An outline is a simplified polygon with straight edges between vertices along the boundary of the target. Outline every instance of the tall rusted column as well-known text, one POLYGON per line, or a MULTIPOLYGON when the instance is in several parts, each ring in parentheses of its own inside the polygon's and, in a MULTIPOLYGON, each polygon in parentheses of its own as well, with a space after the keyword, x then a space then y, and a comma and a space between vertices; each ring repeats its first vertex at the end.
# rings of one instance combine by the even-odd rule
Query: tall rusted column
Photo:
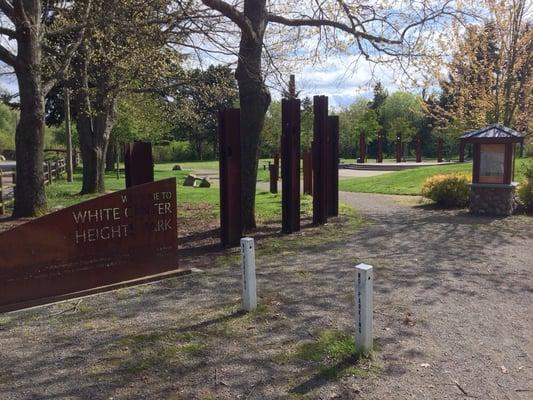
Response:
POLYGON ((464 142, 461 140, 459 144, 459 162, 464 162, 465 160, 465 153, 464 155, 465 146, 464 142))
POLYGON ((137 185, 154 181, 154 173, 152 151, 151 143, 145 142, 133 142, 125 145, 125 155, 124 159, 125 167, 125 172, 126 188, 137 185))
POLYGON ((281 156, 282 180, 282 232, 287 233, 295 232, 300 230, 300 99, 282 99, 282 126, 281 147, 282 151, 281 156))
POLYGON ((279 153, 275 153, 274 156, 274 164, 277 170, 277 179, 279 179, 280 163, 280 155, 279 153))
POLYGON ((327 222, 327 197, 326 193, 327 183, 327 148, 328 102, 327 96, 314 96, 314 116, 313 155, 312 154, 313 161, 313 224, 318 225, 323 224, 327 222))
POLYGON ((440 136, 437 140, 437 162, 439 163, 443 162, 443 140, 440 136))
POLYGON ((383 161, 383 135, 381 131, 378 132, 377 143, 377 155, 376 159, 377 163, 382 163, 383 161))
POLYGON ((269 177, 270 187, 269 185, 270 193, 274 194, 278 192, 277 189, 278 173, 278 169, 276 164, 269 164, 269 177))
POLYGON ((313 181, 312 172, 312 151, 307 151, 303 153, 303 193, 308 195, 312 195, 312 185, 313 181))
POLYGON ((338 216, 338 204, 339 200, 338 191, 338 180, 339 158, 339 116, 328 116, 328 124, 327 141, 328 145, 327 170, 327 216, 338 216))
POLYGON ((419 163, 422 161, 422 146, 421 139, 420 135, 417 135, 416 140, 416 162, 419 163))
POLYGON ((220 235, 222 245, 226 247, 239 246, 242 234, 241 179, 241 158, 240 135, 240 109, 227 109, 219 112, 218 121, 219 147, 220 192, 220 218, 221 222, 220 235))
POLYGON ((366 142, 365 133, 361 130, 359 137, 359 157, 357 161, 359 163, 364 163, 366 158, 366 142))
POLYGON ((402 150, 401 152, 402 145, 402 141, 401 134, 397 134, 396 137, 395 148, 396 158, 396 162, 399 163, 402 161, 402 150))

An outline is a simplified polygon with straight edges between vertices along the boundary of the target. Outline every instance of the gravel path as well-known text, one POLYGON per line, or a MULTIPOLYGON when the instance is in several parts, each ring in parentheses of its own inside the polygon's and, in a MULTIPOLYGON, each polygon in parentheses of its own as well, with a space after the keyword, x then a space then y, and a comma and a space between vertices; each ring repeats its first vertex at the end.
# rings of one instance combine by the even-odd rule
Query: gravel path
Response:
POLYGON ((257 251, 259 311, 251 316, 239 313, 240 273, 235 252, 212 259, 205 273, 117 291, 0 317, 0 399, 410 399, 530 399, 533 393, 533 314, 531 309, 533 254, 533 219, 521 216, 504 219, 471 217, 463 211, 435 211, 419 205, 416 197, 341 193, 341 201, 361 210, 367 220, 362 227, 345 232, 335 223, 319 229, 308 228, 292 239, 259 240, 257 251), (360 367, 369 373, 353 373, 336 380, 317 375, 315 362, 296 360, 290 356, 303 343, 310 343, 325 329, 353 332, 353 266, 361 261, 375 266, 375 332, 377 352, 373 361, 360 367), (321 232, 330 232, 325 245, 315 240, 321 232), (298 247, 294 238, 302 239, 298 247))

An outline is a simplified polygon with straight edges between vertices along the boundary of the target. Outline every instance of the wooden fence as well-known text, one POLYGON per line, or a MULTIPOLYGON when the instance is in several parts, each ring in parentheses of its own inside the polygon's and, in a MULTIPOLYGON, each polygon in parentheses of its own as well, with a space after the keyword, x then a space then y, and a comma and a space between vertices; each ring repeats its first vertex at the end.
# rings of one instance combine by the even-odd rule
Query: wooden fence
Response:
POLYGON ((15 172, 6 172, 0 171, 0 215, 4 215, 6 211, 7 206, 14 201, 14 189, 16 178, 15 172))
MULTIPOLYGON (((14 201, 14 194, 16 187, 16 173, 11 171, 5 172, 0 171, 0 215, 4 215, 8 206, 14 201)), ((47 161, 44 165, 44 182, 49 185, 54 181, 60 179, 62 174, 66 173, 66 164, 64 160, 54 161, 56 162, 47 161)))

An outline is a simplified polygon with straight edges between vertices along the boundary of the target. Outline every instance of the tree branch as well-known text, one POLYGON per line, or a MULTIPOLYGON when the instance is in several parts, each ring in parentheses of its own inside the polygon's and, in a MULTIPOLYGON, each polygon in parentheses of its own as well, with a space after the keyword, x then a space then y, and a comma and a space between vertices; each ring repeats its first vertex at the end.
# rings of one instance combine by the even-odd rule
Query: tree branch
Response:
POLYGON ((401 40, 394 40, 379 36, 369 34, 365 32, 359 31, 343 23, 326 19, 313 19, 309 18, 295 19, 286 18, 282 16, 268 13, 268 22, 276 23, 288 26, 299 27, 303 26, 316 27, 332 27, 351 34, 357 38, 361 38, 376 43, 401 44, 401 40))
POLYGON ((0 45, 0 61, 1 61, 12 67, 15 67, 16 61, 16 57, 8 50, 4 47, 5 46, 0 45))
POLYGON ((215 10, 219 12, 228 18, 236 24, 241 30, 244 34, 252 38, 253 40, 258 41, 258 38, 250 22, 246 16, 234 7, 225 2, 221 0, 202 0, 203 3, 210 8, 215 10))
POLYGON ((15 31, 7 28, 1 27, 0 28, 0 35, 4 35, 7 36, 11 39, 15 39, 17 35, 15 31))
POLYGON ((6 0, 0 0, 0 10, 4 12, 8 18, 12 20, 13 19, 14 11, 13 6, 6 0))

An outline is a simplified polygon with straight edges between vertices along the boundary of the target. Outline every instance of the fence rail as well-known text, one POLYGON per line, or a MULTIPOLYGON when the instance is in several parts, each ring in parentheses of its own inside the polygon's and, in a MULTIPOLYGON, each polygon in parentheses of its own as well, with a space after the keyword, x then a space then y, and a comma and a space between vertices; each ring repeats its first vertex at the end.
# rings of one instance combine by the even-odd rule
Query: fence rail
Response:
POLYGON ((0 215, 4 215, 6 211, 7 206, 13 202, 14 198, 14 190, 16 178, 15 172, 6 172, 0 171, 0 215))
MULTIPOLYGON (((14 195, 16 188, 16 176, 15 172, 6 172, 0 171, 0 215, 4 215, 8 206, 14 201, 14 195)), ((44 163, 44 181, 46 185, 51 185, 53 181, 60 179, 62 174, 66 173, 66 164, 64 160, 59 160, 54 162, 48 161, 44 163)))

